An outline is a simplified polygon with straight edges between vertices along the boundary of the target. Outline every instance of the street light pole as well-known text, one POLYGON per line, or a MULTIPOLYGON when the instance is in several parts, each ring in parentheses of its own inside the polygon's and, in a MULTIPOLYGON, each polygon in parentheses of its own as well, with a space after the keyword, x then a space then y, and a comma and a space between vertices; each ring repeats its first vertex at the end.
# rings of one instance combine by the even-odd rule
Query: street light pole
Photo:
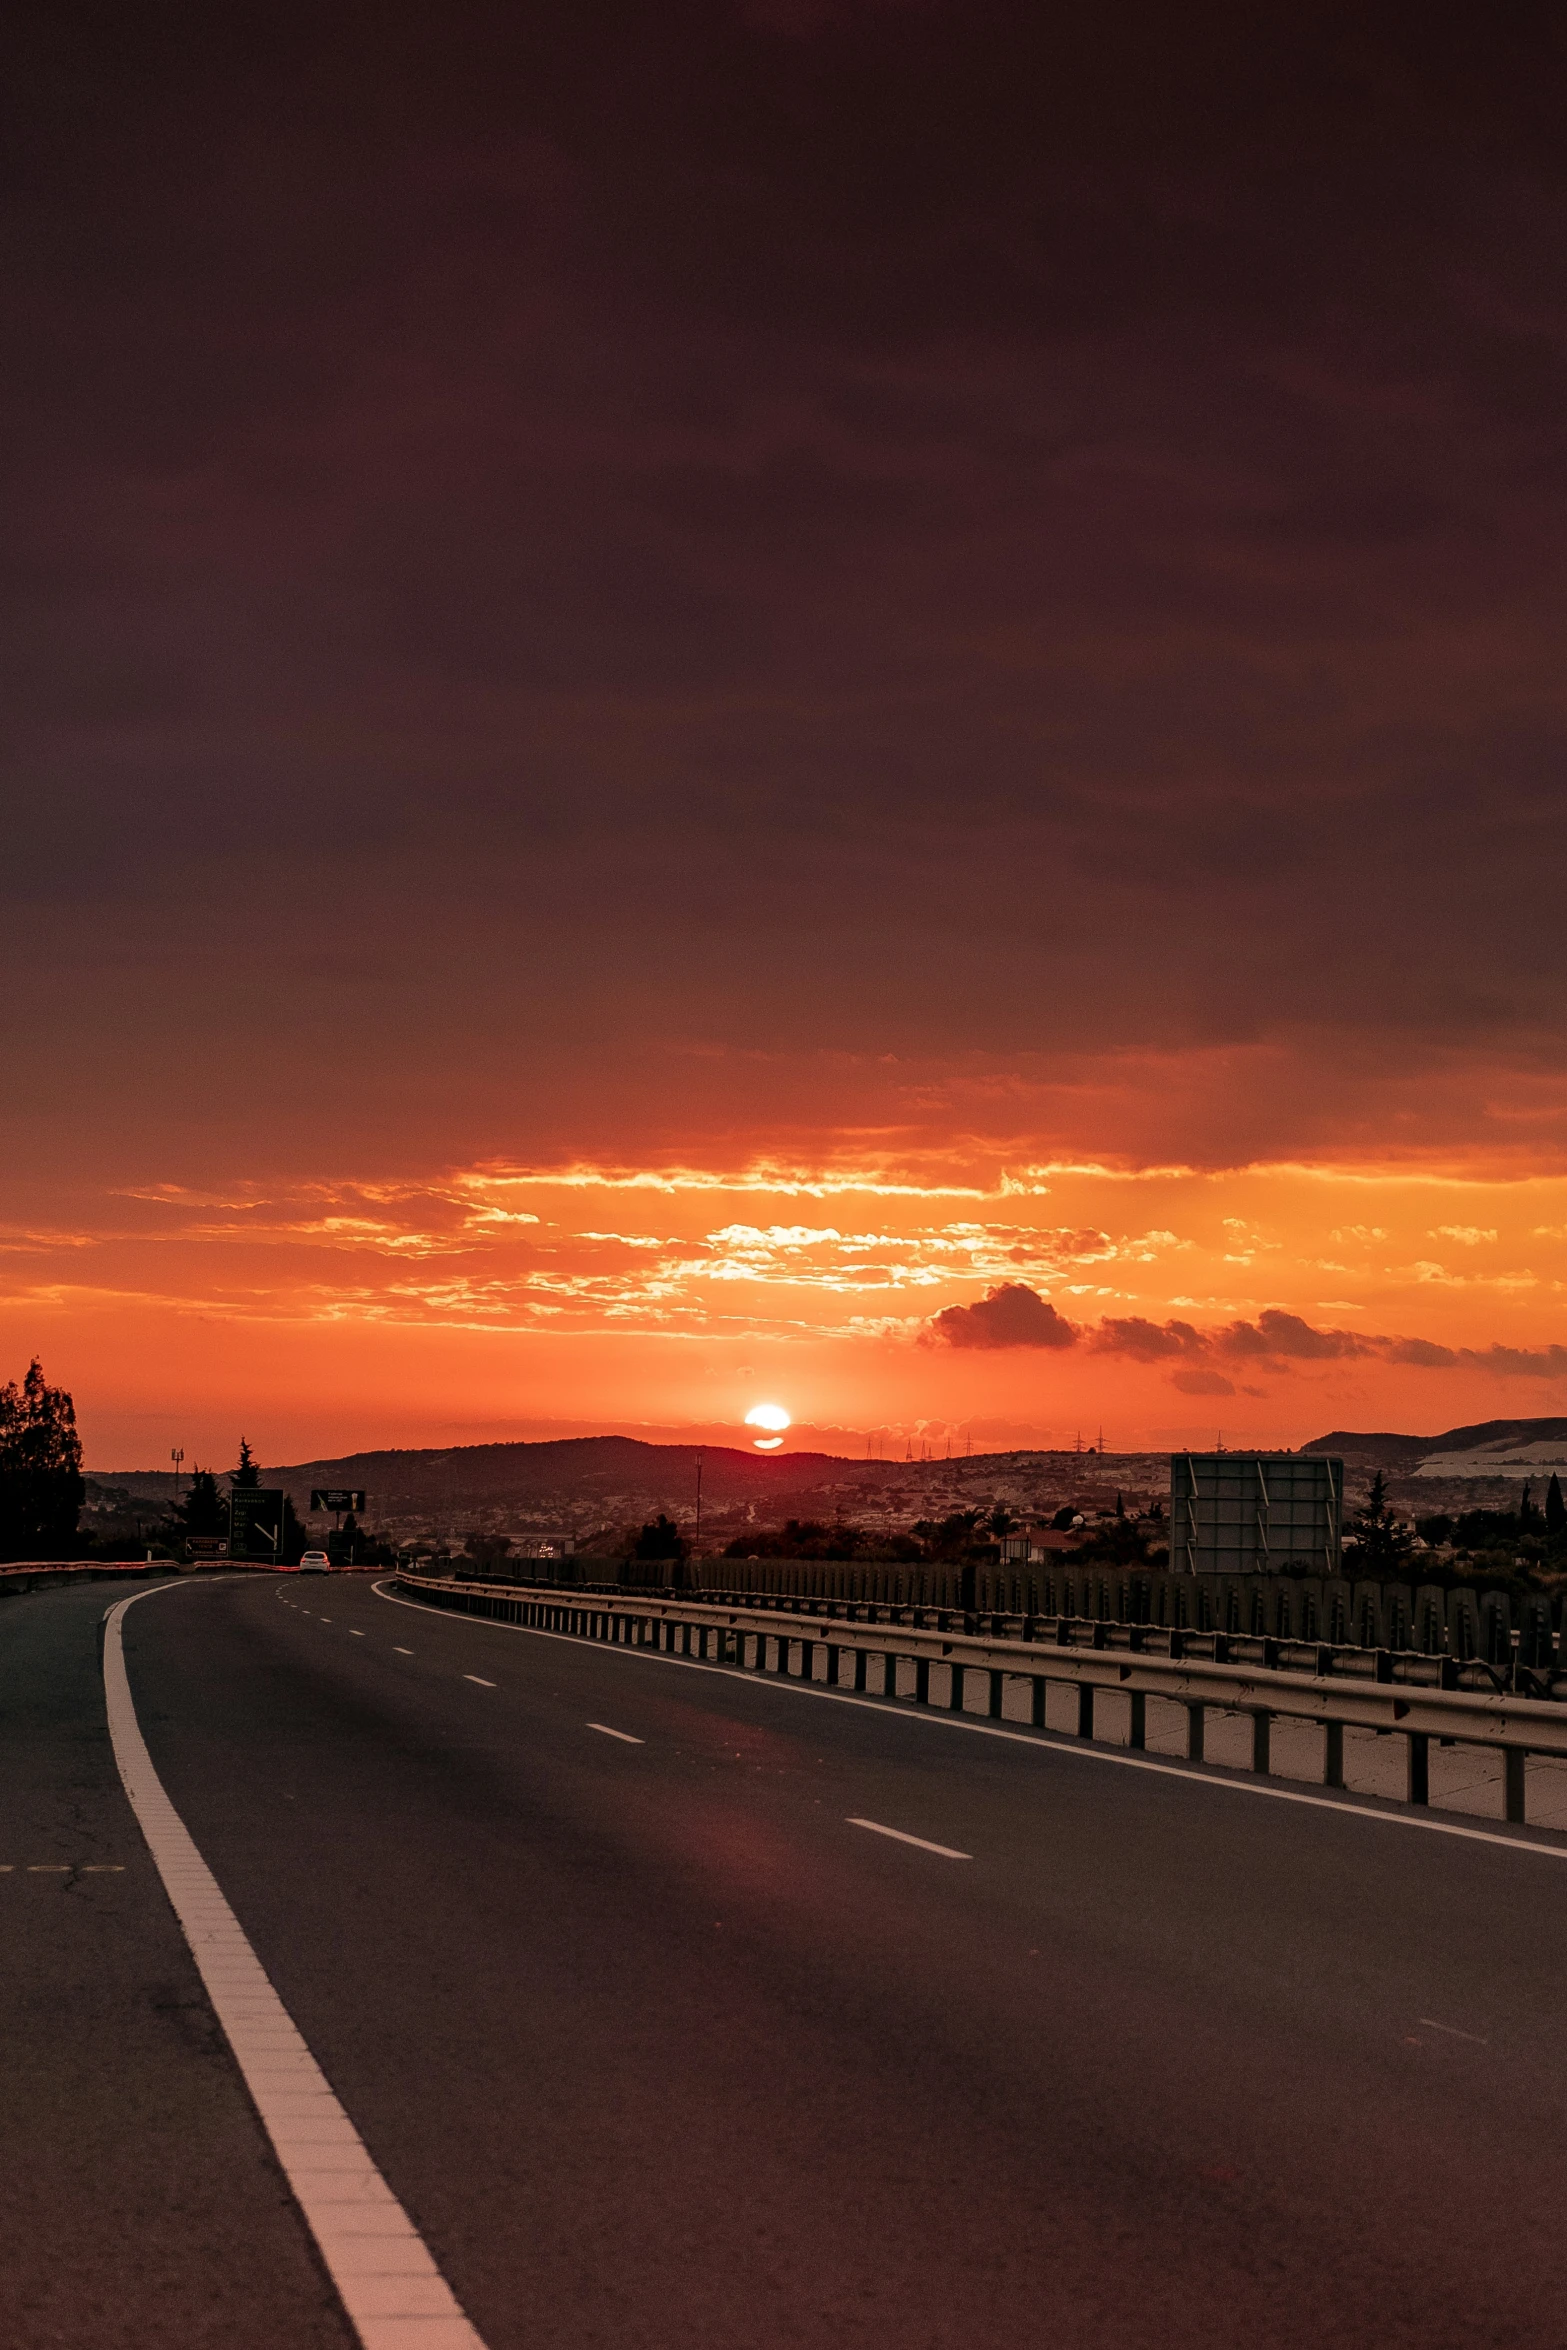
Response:
POLYGON ((693 1560, 699 1555, 701 1519, 702 1479, 704 1456, 704 1450, 698 1447, 696 1465, 696 1512, 695 1535, 693 1546, 693 1560))

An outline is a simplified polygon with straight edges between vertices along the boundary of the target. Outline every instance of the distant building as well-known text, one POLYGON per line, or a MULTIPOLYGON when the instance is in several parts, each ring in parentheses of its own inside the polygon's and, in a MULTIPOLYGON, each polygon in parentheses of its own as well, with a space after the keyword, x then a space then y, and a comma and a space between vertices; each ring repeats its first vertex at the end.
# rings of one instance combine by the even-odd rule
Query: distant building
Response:
POLYGON ((1042 1565, 1054 1556, 1077 1547, 1083 1539, 1082 1527, 1063 1532, 1047 1526, 1019 1532, 1002 1537, 999 1545, 1001 1562, 1014 1565, 1042 1565))
POLYGON ((1224 1453, 1176 1454, 1171 1461, 1170 1566, 1177 1571, 1237 1573, 1294 1569, 1335 1576, 1342 1571, 1343 1460, 1313 1455, 1224 1453))

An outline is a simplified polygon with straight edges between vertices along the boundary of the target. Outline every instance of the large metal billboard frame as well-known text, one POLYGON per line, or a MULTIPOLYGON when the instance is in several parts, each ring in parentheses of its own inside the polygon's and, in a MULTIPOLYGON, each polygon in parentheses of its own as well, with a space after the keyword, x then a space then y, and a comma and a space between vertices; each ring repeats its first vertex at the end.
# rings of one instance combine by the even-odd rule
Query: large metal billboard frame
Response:
POLYGON ((1176 1454, 1171 1459, 1170 1559, 1172 1569, 1196 1572, 1241 1573, 1294 1570, 1336 1576, 1342 1571, 1343 1460, 1312 1454, 1219 1452, 1211 1454, 1176 1454))

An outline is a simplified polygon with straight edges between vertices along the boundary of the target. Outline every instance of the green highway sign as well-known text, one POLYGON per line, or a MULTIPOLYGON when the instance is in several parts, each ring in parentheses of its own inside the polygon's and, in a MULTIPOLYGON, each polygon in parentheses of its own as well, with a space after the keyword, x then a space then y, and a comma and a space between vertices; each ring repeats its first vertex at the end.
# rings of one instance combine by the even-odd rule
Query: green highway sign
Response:
POLYGON ((281 1489, 237 1488, 230 1493, 230 1559, 277 1565, 281 1559, 285 1518, 284 1493, 281 1489))

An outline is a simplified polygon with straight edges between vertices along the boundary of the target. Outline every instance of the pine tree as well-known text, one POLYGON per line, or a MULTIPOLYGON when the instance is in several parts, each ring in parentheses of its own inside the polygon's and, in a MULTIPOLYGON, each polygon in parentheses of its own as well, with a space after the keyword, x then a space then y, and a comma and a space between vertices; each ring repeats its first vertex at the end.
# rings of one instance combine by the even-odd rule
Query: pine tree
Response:
POLYGON ((260 1470, 255 1464, 248 1442, 242 1436, 237 1468, 230 1473, 231 1488, 246 1490, 260 1489, 261 1480, 260 1470))
POLYGON ((1380 1469, 1375 1472, 1365 1505, 1347 1530, 1356 1537, 1358 1544, 1356 1564, 1375 1575, 1396 1572, 1406 1561, 1411 1549, 1411 1538, 1408 1531, 1395 1516, 1387 1500, 1385 1477, 1380 1469))
POLYGON ((175 1514, 181 1534, 187 1537, 209 1538, 224 1536, 228 1531, 228 1511, 226 1502, 219 1492, 215 1475, 209 1470, 196 1469, 184 1500, 176 1509, 175 1514))
POLYGON ((1564 1501, 1558 1476, 1553 1472, 1548 1485, 1544 1512, 1547 1537, 1552 1540, 1559 1540, 1567 1530, 1567 1505, 1564 1501))
POLYGON ((56 1557, 68 1554, 75 1543, 78 1516, 85 1490, 81 1473, 81 1443, 75 1424, 73 1399, 66 1390, 49 1386, 35 1357, 19 1389, 14 1381, 0 1390, 0 1558, 56 1557))

